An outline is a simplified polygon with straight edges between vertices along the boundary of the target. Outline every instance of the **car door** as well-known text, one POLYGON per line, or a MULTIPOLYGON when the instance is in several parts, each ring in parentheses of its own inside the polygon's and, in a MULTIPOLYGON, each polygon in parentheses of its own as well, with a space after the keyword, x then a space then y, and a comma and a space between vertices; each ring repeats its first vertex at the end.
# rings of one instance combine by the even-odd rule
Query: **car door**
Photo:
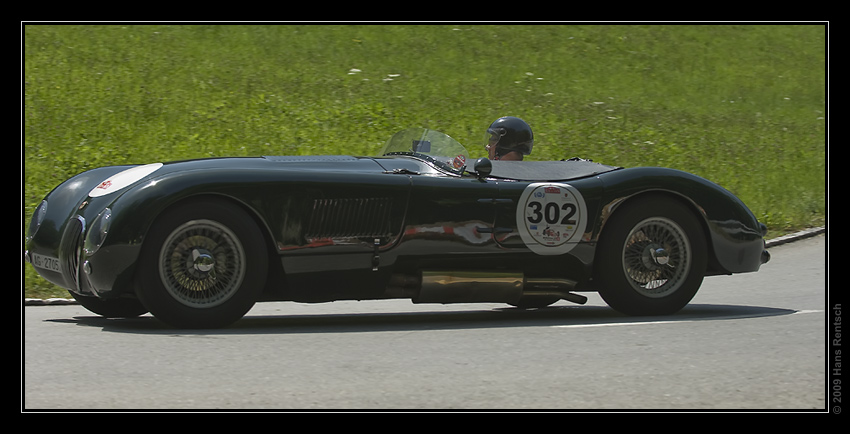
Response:
POLYGON ((411 179, 412 186, 403 237, 404 251, 415 251, 419 254, 448 255, 482 252, 496 247, 493 238, 493 225, 496 213, 494 202, 499 196, 498 183, 492 180, 486 181, 471 177, 425 176, 413 175, 411 179))

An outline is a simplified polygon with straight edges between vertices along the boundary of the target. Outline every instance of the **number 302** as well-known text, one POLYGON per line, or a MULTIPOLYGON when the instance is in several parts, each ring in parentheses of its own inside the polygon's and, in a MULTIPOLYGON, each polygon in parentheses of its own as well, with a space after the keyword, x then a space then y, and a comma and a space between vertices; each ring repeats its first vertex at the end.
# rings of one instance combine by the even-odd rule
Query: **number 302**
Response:
POLYGON ((549 202, 545 206, 537 201, 528 202, 528 206, 533 214, 527 217, 528 221, 533 224, 537 224, 544 220, 549 224, 573 225, 577 222, 572 218, 575 214, 577 210, 576 204, 570 203, 564 203, 559 207, 557 203, 549 202), (565 211, 565 215, 561 219, 561 211, 565 211))

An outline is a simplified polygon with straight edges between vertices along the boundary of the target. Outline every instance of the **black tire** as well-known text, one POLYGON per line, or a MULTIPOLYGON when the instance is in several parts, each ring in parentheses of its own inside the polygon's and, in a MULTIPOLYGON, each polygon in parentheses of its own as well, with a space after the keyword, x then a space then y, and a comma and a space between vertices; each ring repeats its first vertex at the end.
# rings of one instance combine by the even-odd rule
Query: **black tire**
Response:
POLYGON ((263 237, 254 221, 241 209, 221 201, 205 200, 186 202, 166 211, 154 224, 144 242, 136 283, 137 296, 145 307, 158 319, 171 326, 181 328, 220 328, 231 324, 246 314, 258 299, 265 283, 268 266, 268 258, 263 237))
POLYGON ((148 311, 138 300, 130 298, 104 299, 93 297, 79 295, 69 291, 72 297, 81 305, 88 310, 106 318, 134 318, 148 313, 148 311))
POLYGON ((707 261, 707 247, 704 233, 693 211, 674 199, 656 196, 631 199, 619 208, 606 224, 600 239, 594 267, 594 280, 603 299, 613 309, 628 315, 665 315, 677 312, 689 303, 700 287, 705 273, 707 261))

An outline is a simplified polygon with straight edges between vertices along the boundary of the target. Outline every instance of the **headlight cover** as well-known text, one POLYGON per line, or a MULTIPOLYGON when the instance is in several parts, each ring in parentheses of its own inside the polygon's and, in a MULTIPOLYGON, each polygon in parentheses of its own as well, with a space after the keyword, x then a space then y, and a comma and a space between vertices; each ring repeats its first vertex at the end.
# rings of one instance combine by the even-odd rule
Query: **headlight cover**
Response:
POLYGON ((112 212, 110 208, 105 208, 95 219, 90 227, 84 243, 84 251, 89 256, 93 254, 103 245, 109 230, 112 212))

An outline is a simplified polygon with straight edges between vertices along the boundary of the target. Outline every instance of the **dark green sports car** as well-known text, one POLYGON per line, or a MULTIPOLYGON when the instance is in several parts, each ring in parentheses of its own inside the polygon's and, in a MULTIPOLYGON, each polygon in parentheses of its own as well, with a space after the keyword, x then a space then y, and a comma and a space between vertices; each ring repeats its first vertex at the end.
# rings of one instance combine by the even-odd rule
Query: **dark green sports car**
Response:
POLYGON ((149 312, 171 326, 185 328, 223 327, 241 318, 259 300, 288 300, 304 302, 399 298, 408 298, 417 303, 502 302, 522 308, 544 307, 561 299, 583 304, 581 292, 597 291, 612 308, 630 315, 657 315, 677 312, 693 298, 705 276, 757 271, 769 258, 762 241, 765 229, 742 202, 723 188, 692 174, 664 168, 619 168, 586 161, 470 161, 462 145, 440 132, 415 128, 396 133, 378 157, 339 156, 223 158, 100 168, 77 175, 51 191, 35 211, 26 236, 26 260, 47 280, 65 288, 86 308, 105 317, 131 317, 149 312))

